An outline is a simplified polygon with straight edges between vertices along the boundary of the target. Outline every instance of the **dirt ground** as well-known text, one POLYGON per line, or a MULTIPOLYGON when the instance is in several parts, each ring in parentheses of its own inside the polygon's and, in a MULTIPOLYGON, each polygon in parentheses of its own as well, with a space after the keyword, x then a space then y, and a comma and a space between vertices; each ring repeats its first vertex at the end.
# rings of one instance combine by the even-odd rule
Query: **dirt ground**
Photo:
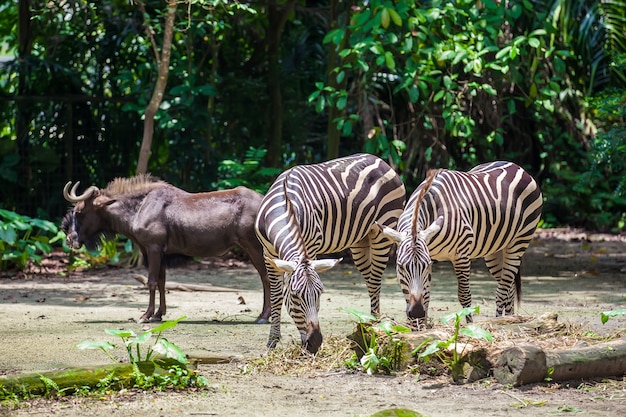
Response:
MULTIPOLYGON (((366 416, 386 408, 408 408, 430 416, 549 416, 576 413, 583 415, 612 416, 626 415, 626 380, 622 378, 540 383, 514 388, 497 383, 493 377, 465 385, 453 385, 448 377, 433 378, 408 372, 390 376, 372 376, 343 368, 328 370, 315 369, 300 375, 280 375, 270 372, 250 372, 250 364, 267 354, 266 343, 270 325, 252 325, 262 306, 261 284, 253 268, 241 262, 208 262, 169 271, 168 281, 230 287, 238 292, 169 292, 167 318, 189 317, 164 335, 191 356, 232 356, 232 363, 200 366, 198 371, 209 380, 211 388, 195 392, 158 393, 134 391, 101 397, 70 397, 55 401, 37 400, 0 408, 0 416, 52 415, 57 416, 234 416, 366 416)), ((78 350, 76 344, 86 339, 119 342, 103 332, 108 328, 124 328, 139 332, 146 326, 135 322, 147 306, 147 291, 131 277, 144 269, 103 268, 59 277, 44 270, 18 277, 6 274, 0 278, 0 320, 2 324, 0 375, 107 364, 109 360, 102 352, 78 350)), ((599 312, 626 307, 626 238, 552 230, 539 232, 524 260, 523 297, 519 315, 535 317, 547 312, 556 312, 568 331, 569 340, 586 335, 613 336, 626 333, 626 316, 617 317, 602 326, 599 312)), ((352 264, 347 262, 321 275, 325 285, 320 314, 323 336, 341 338, 354 330, 354 319, 342 309, 370 310, 364 282, 352 264)), ((430 314, 438 324, 439 318, 460 308, 456 296, 456 281, 449 263, 434 265, 430 314)), ((495 281, 489 277, 482 261, 474 262, 471 279, 474 304, 481 305, 481 313, 474 322, 486 326, 495 313, 495 281)), ((386 271, 381 302, 383 314, 402 320, 404 316, 404 301, 392 266, 386 271)), ((296 329, 283 308, 283 346, 300 342, 296 329)), ((127 354, 119 348, 114 354, 122 360, 127 354)))

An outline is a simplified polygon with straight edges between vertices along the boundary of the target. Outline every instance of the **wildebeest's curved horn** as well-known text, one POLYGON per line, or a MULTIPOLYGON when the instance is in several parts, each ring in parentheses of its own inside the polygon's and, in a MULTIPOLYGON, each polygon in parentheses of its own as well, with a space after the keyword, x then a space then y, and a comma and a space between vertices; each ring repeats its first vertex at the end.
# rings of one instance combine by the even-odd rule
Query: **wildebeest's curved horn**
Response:
POLYGON ((99 190, 97 186, 91 186, 84 191, 80 196, 76 196, 76 191, 80 183, 80 180, 73 186, 71 190, 69 190, 70 184, 71 186, 71 181, 68 181, 64 187, 63 191, 63 195, 66 200, 74 203, 86 200, 95 192, 99 190))

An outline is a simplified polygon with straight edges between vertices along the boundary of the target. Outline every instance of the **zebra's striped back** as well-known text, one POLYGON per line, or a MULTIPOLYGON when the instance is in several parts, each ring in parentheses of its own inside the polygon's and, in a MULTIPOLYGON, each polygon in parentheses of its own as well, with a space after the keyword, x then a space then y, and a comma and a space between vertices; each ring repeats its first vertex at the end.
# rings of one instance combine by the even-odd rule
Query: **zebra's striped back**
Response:
POLYGON ((498 282, 498 290, 496 296, 497 314, 513 314, 514 296, 521 297, 521 280, 519 272, 522 257, 532 238, 540 218, 542 206, 542 196, 536 181, 520 167, 513 163, 500 161, 480 165, 467 172, 440 170, 431 173, 410 198, 398 224, 397 272, 399 281, 407 301, 407 315, 412 319, 424 319, 427 314, 430 292, 430 260, 444 261, 448 260, 453 263, 459 284, 459 300, 464 307, 471 306, 471 294, 469 288, 469 276, 470 260, 478 258, 485 258, 488 268, 498 282))
MULTIPOLYGON (((405 190, 401 180, 392 168, 379 158, 369 154, 359 154, 314 165, 297 166, 281 174, 268 191, 261 205, 256 222, 257 235, 263 246, 272 286, 272 327, 269 344, 274 346, 280 335, 279 322, 283 293, 282 272, 291 273, 285 293, 287 307, 301 334, 303 343, 311 350, 318 348, 317 341, 310 340, 312 334, 318 332, 317 313, 322 285, 315 268, 327 268, 329 261, 316 261, 318 255, 336 253, 350 248, 357 267, 363 274, 367 282, 373 309, 378 310, 380 286, 380 278, 385 269, 391 242, 384 237, 374 222, 394 228, 404 205, 405 190)), ((321 344, 321 332, 318 337, 321 344)))

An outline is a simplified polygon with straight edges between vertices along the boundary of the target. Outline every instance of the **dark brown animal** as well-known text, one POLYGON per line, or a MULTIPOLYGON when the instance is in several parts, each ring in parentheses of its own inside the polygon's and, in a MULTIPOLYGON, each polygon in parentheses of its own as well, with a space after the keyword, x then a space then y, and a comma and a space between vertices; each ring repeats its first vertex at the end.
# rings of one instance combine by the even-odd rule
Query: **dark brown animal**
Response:
POLYGON ((78 181, 70 190, 71 182, 66 183, 63 192, 65 199, 75 204, 62 221, 62 229, 66 232, 68 246, 79 249, 83 243, 89 250, 97 247, 101 237, 110 238, 119 233, 132 240, 141 250, 148 268, 149 306, 139 321, 159 321, 166 312, 165 292, 166 266, 176 263, 182 258, 220 256, 236 245, 248 255, 261 278, 264 292, 263 310, 255 322, 267 323, 270 311, 269 296, 269 282, 264 262, 262 247, 256 236, 254 226, 256 215, 263 197, 258 193, 242 186, 229 190, 200 193, 189 193, 148 175, 139 175, 134 177, 114 179, 103 191, 93 185, 77 197, 78 181), (158 287, 160 295, 159 309, 155 312, 155 292, 158 287))

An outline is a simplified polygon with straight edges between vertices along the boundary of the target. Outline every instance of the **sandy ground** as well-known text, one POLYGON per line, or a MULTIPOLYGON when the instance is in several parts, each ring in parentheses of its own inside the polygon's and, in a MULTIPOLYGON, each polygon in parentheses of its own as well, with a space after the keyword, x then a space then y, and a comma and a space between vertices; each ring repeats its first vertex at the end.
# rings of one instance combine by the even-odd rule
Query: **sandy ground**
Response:
MULTIPOLYGON (((235 289, 239 292, 188 292, 170 291, 167 318, 189 317, 165 335, 191 356, 231 356, 239 360, 227 364, 199 366, 199 372, 209 380, 211 388, 196 392, 147 393, 136 391, 99 398, 65 398, 57 401, 37 400, 0 408, 0 416, 54 415, 59 416, 169 416, 173 415, 214 416, 366 416, 382 409, 400 407, 418 411, 427 416, 548 416, 575 413, 582 415, 613 416, 626 415, 626 382, 622 377, 587 381, 547 382, 515 388, 499 384, 492 378, 465 385, 453 385, 448 378, 429 378, 409 373, 390 376, 374 376, 345 370, 313 371, 304 375, 276 375, 270 372, 247 372, 249 363, 265 355, 269 325, 252 324, 262 306, 261 284, 253 268, 236 261, 232 266, 207 264, 169 271, 168 280, 182 283, 211 284, 235 289)), ((104 268, 63 277, 33 274, 18 278, 7 276, 0 278, 0 319, 2 323, 0 375, 104 364, 109 362, 102 352, 78 350, 75 345, 85 339, 118 341, 103 332, 108 328, 124 328, 140 332, 145 325, 135 323, 147 305, 147 292, 131 276, 136 273, 145 273, 143 269, 104 268)), ((546 312, 558 312, 560 321, 573 333, 593 332, 599 336, 626 332, 626 316, 611 319, 605 326, 600 323, 600 312, 626 307, 626 242, 592 235, 591 240, 571 240, 581 236, 569 235, 569 240, 555 239, 547 232, 533 242, 525 260, 521 314, 536 317, 546 312)), ((343 309, 370 310, 364 282, 349 261, 321 275, 325 285, 320 314, 322 331, 325 337, 342 337, 354 331, 354 320, 343 309)), ((460 308, 456 296, 456 283, 450 264, 442 263, 434 266, 430 315, 436 319, 460 308)), ((474 320, 485 325, 495 313, 495 281, 489 277, 482 261, 473 263, 471 280, 474 303, 481 305, 481 314, 474 320)), ((404 317, 404 301, 395 278, 394 268, 387 269, 381 302, 383 313, 400 320, 404 317)), ((283 308, 283 345, 298 343, 299 335, 283 308)), ((124 360, 126 352, 119 349, 114 355, 124 360)))

